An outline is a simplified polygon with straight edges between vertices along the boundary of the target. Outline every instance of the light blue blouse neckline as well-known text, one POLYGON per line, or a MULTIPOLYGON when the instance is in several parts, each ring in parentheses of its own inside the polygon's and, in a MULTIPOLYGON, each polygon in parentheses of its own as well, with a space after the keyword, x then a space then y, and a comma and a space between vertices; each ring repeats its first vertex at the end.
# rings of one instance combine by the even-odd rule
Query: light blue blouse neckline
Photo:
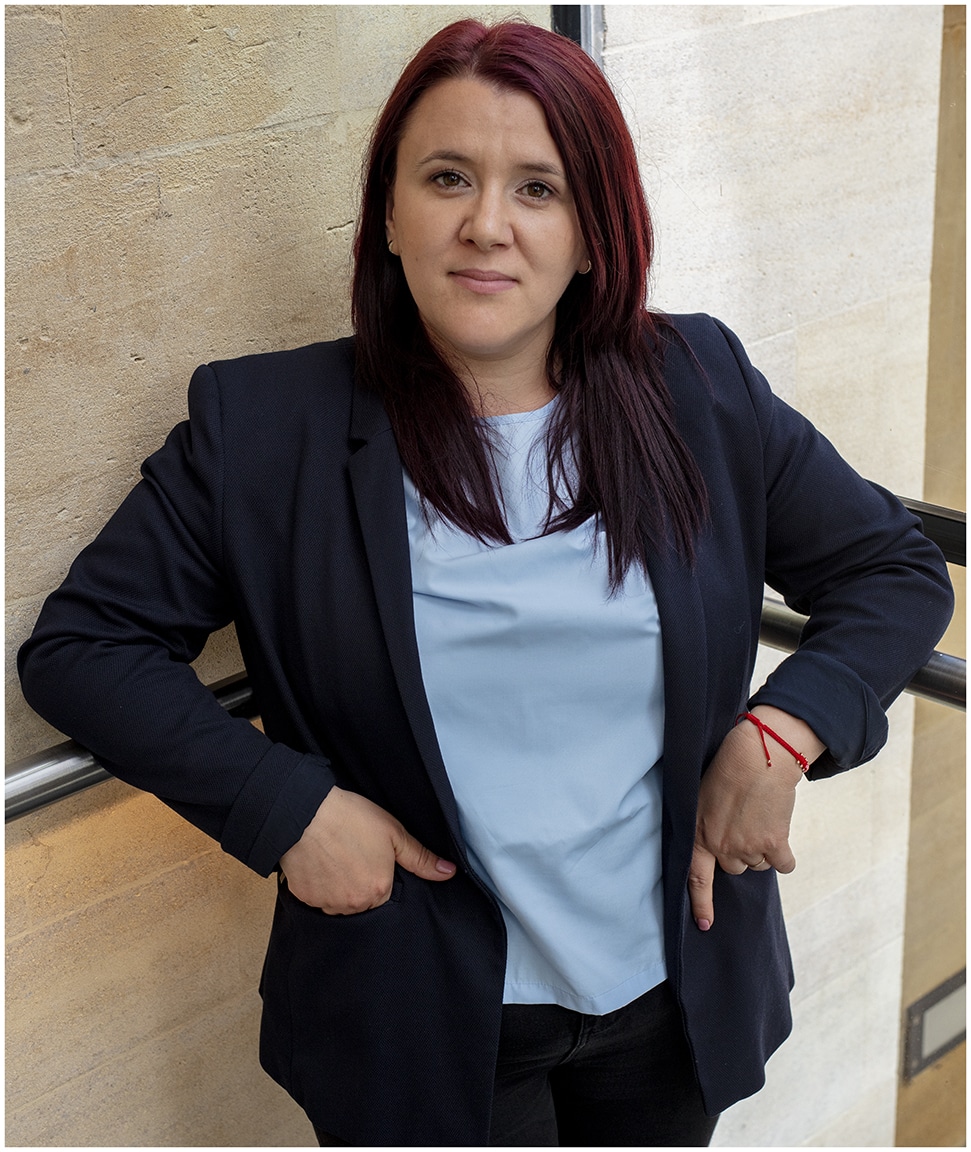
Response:
POLYGON ((477 421, 488 426, 500 426, 505 424, 541 422, 548 420, 559 400, 559 395, 556 395, 540 408, 522 412, 499 414, 490 416, 478 417, 477 421))

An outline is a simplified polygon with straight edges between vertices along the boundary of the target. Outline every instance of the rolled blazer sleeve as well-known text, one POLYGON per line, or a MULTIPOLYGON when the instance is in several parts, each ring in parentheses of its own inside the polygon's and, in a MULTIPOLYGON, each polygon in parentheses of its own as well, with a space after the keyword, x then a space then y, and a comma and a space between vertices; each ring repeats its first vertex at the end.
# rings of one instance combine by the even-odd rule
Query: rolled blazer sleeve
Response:
POLYGON ((263 876, 270 873, 283 853, 297 841, 335 780, 327 760, 273 742, 248 722, 226 713, 188 665, 201 651, 209 634, 233 620, 233 600, 221 553, 221 518, 225 498, 219 393, 215 374, 207 367, 198 368, 189 389, 189 420, 177 426, 160 449, 143 464, 142 478, 99 535, 77 558, 62 586, 47 599, 31 638, 21 648, 18 661, 25 698, 39 714, 90 750, 109 771, 136 786, 152 792, 219 842, 224 849, 263 876))
POLYGON ((950 618, 954 601, 943 557, 937 547, 922 534, 919 522, 892 494, 860 477, 810 422, 771 393, 765 380, 752 366, 736 336, 719 324, 748 387, 759 428, 764 469, 766 532, 765 580, 796 611, 808 616, 798 649, 781 663, 749 703, 774 705, 806 721, 828 748, 812 767, 810 777, 824 777, 866 762, 878 753, 887 738, 886 709, 930 656, 950 618))

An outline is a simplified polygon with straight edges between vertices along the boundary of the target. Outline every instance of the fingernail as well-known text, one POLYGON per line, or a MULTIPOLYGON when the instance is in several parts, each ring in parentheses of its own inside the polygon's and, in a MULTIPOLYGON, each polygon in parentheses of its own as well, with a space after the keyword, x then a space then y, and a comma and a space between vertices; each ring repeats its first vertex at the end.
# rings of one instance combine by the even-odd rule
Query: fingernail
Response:
POLYGON ((704 919, 698 919, 696 922, 699 929, 704 932, 709 930, 711 926, 710 920, 704 919))
POLYGON ((437 871, 443 874, 450 875, 455 871, 455 865, 442 859, 438 859, 435 866, 437 871))

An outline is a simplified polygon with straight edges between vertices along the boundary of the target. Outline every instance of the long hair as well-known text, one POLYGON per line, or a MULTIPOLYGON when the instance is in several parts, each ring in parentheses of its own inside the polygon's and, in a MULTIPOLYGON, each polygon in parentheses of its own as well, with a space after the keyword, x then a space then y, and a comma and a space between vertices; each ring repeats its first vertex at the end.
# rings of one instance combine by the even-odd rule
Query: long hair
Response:
POLYGON ((378 391, 387 409, 403 463, 424 501, 459 528, 484 542, 511 543, 494 479, 488 442, 482 438, 466 388, 434 349, 421 323, 399 261, 388 252, 385 228, 387 195, 394 182, 397 149, 414 105, 427 90, 446 79, 472 77, 500 89, 528 94, 539 102, 563 162, 592 269, 586 276, 575 275, 557 305, 555 331, 547 359, 548 380, 559 396, 547 436, 547 471, 551 494, 545 530, 571 529, 596 515, 606 537, 610 586, 616 592, 632 563, 646 569, 649 550, 673 548, 689 562, 708 506, 702 476, 675 425, 672 401, 662 375, 666 323, 644 306, 654 242, 634 147, 618 103, 600 70, 572 40, 520 21, 488 26, 464 19, 441 30, 426 43, 406 67, 378 119, 365 163, 362 208, 355 239, 352 304, 359 383, 378 391))

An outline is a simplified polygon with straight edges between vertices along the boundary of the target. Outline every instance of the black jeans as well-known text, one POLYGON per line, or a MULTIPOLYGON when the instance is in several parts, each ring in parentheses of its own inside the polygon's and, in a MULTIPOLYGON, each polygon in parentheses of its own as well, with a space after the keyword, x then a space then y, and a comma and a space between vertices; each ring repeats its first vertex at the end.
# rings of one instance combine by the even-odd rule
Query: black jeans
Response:
POLYGON ((705 1115, 677 1003, 667 981, 627 1006, 604 1016, 585 1015, 554 1005, 504 1005, 490 1143, 495 1146, 708 1146, 718 1118, 705 1115))
MULTIPOLYGON (((490 1144, 494 1146, 708 1146, 718 1118, 705 1115, 676 999, 666 981, 629 1005, 604 1016, 585 1015, 554 1005, 504 1005, 495 1087, 490 1144)), ((345 1143, 316 1130, 322 1147, 345 1143)))

